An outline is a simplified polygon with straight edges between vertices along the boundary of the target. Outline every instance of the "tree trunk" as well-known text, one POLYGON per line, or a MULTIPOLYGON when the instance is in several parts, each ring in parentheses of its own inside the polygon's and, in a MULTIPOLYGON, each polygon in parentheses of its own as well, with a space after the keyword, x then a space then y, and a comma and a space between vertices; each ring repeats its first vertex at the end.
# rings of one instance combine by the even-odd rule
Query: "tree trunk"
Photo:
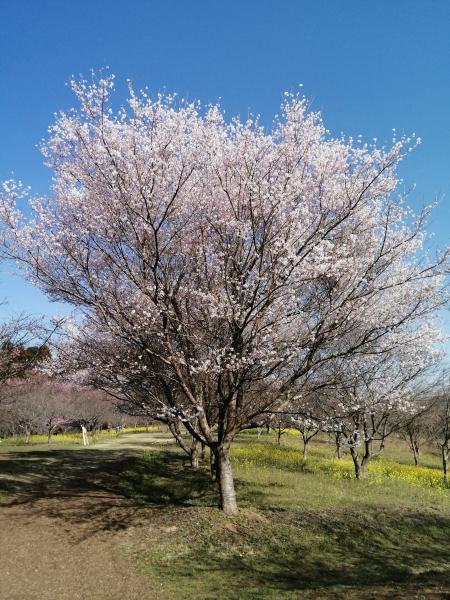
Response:
POLYGON ((48 431, 47 441, 48 445, 52 444, 52 432, 50 428, 48 431))
POLYGON ((30 435, 30 431, 27 427, 25 430, 25 443, 28 444, 29 442, 30 435))
POLYGON ((199 451, 198 453, 199 446, 199 442, 194 438, 193 437, 190 449, 190 463, 192 468, 194 469, 198 469, 199 467, 199 451))
POLYGON ((229 448, 223 447, 219 447, 217 450, 218 472, 218 480, 220 496, 220 508, 228 515, 233 515, 237 513, 237 504, 230 458, 229 453, 229 448))
POLYGON ((206 457, 206 445, 203 443, 201 443, 201 451, 200 458, 203 464, 204 461, 205 463, 206 457))
POLYGON ((361 463, 361 478, 365 478, 367 473, 367 466, 369 462, 373 455, 372 454, 372 440, 369 440, 364 442, 364 454, 361 463))
POLYGON ((284 432, 282 431, 280 427, 278 427, 277 432, 277 444, 280 445, 281 445, 281 437, 284 432))
POLYGON ((359 458, 358 453, 356 449, 352 447, 350 447, 350 452, 354 463, 355 475, 356 479, 360 479, 364 477, 364 475, 359 458))
POLYGON ((342 450, 341 439, 342 435, 339 431, 335 436, 336 450, 337 459, 339 460, 342 459, 342 450))
POLYGON ((443 447, 442 450, 443 470, 444 482, 447 487, 449 482, 448 473, 449 451, 447 447, 443 447))
POLYGON ((415 466, 419 466, 420 462, 420 452, 419 447, 416 441, 412 441, 411 445, 412 453, 413 451, 414 462, 415 466))
POLYGON ((367 472, 367 466, 370 459, 369 457, 364 456, 361 462, 361 478, 364 479, 366 478, 367 472))
POLYGON ((303 440, 303 461, 306 462, 308 454, 308 450, 309 440, 303 440))

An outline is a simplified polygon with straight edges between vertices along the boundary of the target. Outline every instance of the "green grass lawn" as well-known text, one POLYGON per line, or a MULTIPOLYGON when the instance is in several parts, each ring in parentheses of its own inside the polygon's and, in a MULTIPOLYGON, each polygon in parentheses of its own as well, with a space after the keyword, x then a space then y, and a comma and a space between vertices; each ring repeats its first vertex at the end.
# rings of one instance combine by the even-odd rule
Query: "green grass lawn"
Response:
POLYGON ((241 436, 233 451, 233 462, 240 513, 235 518, 226 517, 217 508, 217 492, 210 482, 206 464, 197 473, 189 468, 186 459, 172 444, 152 445, 162 434, 148 434, 141 451, 109 448, 102 451, 102 443, 92 448, 31 449, 12 454, 0 463, 9 485, 4 485, 5 497, 20 498, 24 502, 61 493, 61 486, 77 489, 79 494, 108 493, 121 498, 128 511, 120 524, 101 506, 85 515, 70 515, 74 519, 90 518, 93 527, 109 529, 113 526, 124 531, 120 551, 169 599, 214 599, 379 598, 450 598, 450 490, 443 488, 438 455, 430 451, 423 456, 423 468, 413 468, 405 443, 393 439, 385 455, 369 466, 369 478, 363 482, 351 478, 351 462, 333 460, 334 447, 321 438, 312 444, 308 463, 302 464, 299 437, 284 436, 282 448, 276 446, 274 436, 241 436))
POLYGON ((160 465, 168 459, 163 455, 147 454, 143 460, 148 462, 142 489, 148 484, 171 488, 171 508, 165 512, 160 535, 155 537, 154 528, 145 529, 130 543, 129 551, 142 572, 160 580, 174 598, 218 599, 285 598, 308 598, 419 597, 425 591, 445 598, 450 590, 450 491, 444 488, 436 457, 430 453, 425 460, 431 466, 418 469, 394 463, 395 449, 403 456, 403 443, 396 441, 386 459, 374 461, 367 481, 357 481, 351 478, 351 462, 332 460, 332 447, 319 441, 313 445, 308 463, 304 466, 298 449, 299 439, 286 438, 284 447, 278 448, 270 438, 259 440, 243 437, 233 451, 236 484, 241 512, 236 518, 227 518, 213 507, 216 500, 205 479, 204 486, 192 488, 184 477, 191 477, 190 471, 178 470, 174 461, 169 475, 160 465), (177 488, 181 497, 190 489, 189 497, 177 503, 177 488))

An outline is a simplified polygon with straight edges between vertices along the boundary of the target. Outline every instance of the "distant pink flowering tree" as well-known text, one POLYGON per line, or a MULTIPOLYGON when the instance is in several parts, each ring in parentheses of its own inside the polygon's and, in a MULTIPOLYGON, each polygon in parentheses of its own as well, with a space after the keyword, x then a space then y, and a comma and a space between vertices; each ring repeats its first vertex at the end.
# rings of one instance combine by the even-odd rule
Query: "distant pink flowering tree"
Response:
POLYGON ((170 96, 151 98, 145 91, 138 95, 130 88, 129 105, 113 113, 109 99, 114 80, 107 78, 94 83, 72 82, 80 109, 60 114, 42 151, 54 177, 51 196, 30 201, 35 216, 27 218, 18 205, 27 192, 15 182, 5 182, 0 212, 5 228, 4 250, 23 264, 28 277, 54 299, 69 302, 80 309, 81 329, 102 336, 122 350, 117 356, 133 355, 133 369, 145 387, 155 383, 161 413, 177 415, 193 437, 210 448, 215 461, 222 508, 229 514, 237 511, 229 449, 236 435, 285 401, 331 361, 381 347, 389 337, 413 335, 422 322, 444 301, 440 289, 445 256, 428 263, 422 253, 424 216, 411 220, 397 189, 396 167, 409 149, 410 139, 396 140, 389 150, 329 137, 317 113, 308 112, 305 100, 286 94, 281 115, 269 133, 254 119, 225 121, 217 105, 203 109, 170 96))

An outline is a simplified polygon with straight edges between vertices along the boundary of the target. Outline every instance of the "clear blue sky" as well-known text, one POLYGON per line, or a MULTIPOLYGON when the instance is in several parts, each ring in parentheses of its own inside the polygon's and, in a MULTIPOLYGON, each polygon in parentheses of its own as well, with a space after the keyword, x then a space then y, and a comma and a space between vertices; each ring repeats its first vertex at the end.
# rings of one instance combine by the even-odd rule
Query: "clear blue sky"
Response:
MULTIPOLYGON (((117 75, 119 100, 123 99, 125 80, 130 77, 138 88, 147 85, 154 91, 175 91, 191 99, 221 102, 228 115, 257 112, 267 123, 278 110, 284 90, 296 90, 300 82, 314 109, 322 110, 326 126, 335 133, 362 134, 369 142, 373 137, 389 142, 394 126, 399 133, 417 133, 424 142, 401 169, 406 185, 417 184, 410 201, 415 207, 441 196, 441 204, 435 212, 430 226, 440 246, 450 243, 450 0, 132 0, 126 2, 99 0, 0 0, 0 179, 10 178, 11 172, 41 194, 48 188, 49 174, 43 166, 36 144, 43 138, 56 110, 71 106, 75 102, 65 84, 70 76, 107 66, 117 75)), ((0 281, 0 298, 9 297, 12 309, 49 313, 56 310, 40 293, 7 273, 4 266, 0 281)), ((450 334, 450 320, 446 317, 446 329, 450 334)))

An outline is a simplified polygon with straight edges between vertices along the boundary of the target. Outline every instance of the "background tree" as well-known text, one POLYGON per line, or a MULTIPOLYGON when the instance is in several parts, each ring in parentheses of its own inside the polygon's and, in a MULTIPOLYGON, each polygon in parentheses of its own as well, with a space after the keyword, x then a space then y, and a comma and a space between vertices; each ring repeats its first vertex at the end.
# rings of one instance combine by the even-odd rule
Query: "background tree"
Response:
POLYGON ((51 334, 45 326, 41 319, 23 315, 13 317, 5 317, 0 324, 0 384, 10 379, 24 377, 31 370, 51 356, 47 344, 51 334), (37 340, 42 343, 36 345, 37 340))
POLYGON ((436 443, 441 453, 443 473, 445 484, 449 485, 449 466, 450 444, 450 393, 448 385, 441 385, 433 395, 432 403, 430 428, 432 440, 436 443))
POLYGON ((424 445, 432 440, 433 429, 432 424, 433 400, 427 395, 422 394, 413 398, 411 404, 409 411, 405 414, 404 419, 399 430, 399 435, 406 440, 411 450, 413 457, 415 466, 420 465, 420 460, 421 450, 424 445))
POLYGON ((431 375, 430 371, 437 363, 441 355, 438 351, 431 349, 434 333, 426 327, 423 332, 424 336, 431 334, 432 338, 427 345, 429 352, 418 356, 415 351, 416 343, 413 337, 406 343, 396 344, 383 352, 354 355, 352 358, 330 364, 329 381, 322 383, 320 411, 327 414, 331 430, 340 435, 339 444, 343 439, 353 459, 356 478, 365 477, 368 464, 373 457, 379 455, 384 449, 387 438, 393 434, 401 431, 402 425, 412 418, 417 407, 412 399, 422 395, 424 387, 428 387, 428 379, 431 375))

